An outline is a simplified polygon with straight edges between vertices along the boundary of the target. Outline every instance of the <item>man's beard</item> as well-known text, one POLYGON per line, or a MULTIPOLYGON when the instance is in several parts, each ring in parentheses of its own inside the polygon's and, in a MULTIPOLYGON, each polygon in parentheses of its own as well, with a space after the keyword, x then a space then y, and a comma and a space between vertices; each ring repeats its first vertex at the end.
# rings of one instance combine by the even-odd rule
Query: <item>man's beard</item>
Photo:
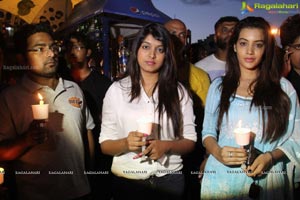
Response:
POLYGON ((38 73, 34 71, 30 72, 37 76, 45 78, 53 78, 57 76, 57 74, 56 69, 55 71, 47 73, 38 73))
POLYGON ((57 72, 58 66, 57 64, 53 64, 55 65, 49 68, 48 66, 45 70, 39 71, 33 70, 30 72, 37 76, 47 78, 53 78, 57 76, 57 72))
POLYGON ((228 43, 225 41, 219 38, 217 38, 216 45, 217 47, 223 50, 226 50, 228 43))

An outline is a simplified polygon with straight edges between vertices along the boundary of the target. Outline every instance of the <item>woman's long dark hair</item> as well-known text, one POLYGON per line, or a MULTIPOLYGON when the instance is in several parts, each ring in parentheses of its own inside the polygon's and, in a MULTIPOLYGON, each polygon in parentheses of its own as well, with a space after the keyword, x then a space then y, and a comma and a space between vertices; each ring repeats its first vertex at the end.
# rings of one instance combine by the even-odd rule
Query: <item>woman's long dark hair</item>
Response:
POLYGON ((179 98, 178 87, 179 87, 183 98, 183 89, 177 80, 177 68, 175 58, 173 53, 174 49, 173 45, 171 41, 170 36, 168 32, 162 25, 155 23, 151 23, 146 25, 140 30, 135 39, 133 43, 132 50, 129 60, 127 70, 127 74, 131 79, 132 84, 131 93, 131 101, 140 96, 141 90, 140 82, 142 78, 140 71, 140 67, 137 61, 137 53, 141 45, 144 40, 148 35, 152 35, 155 39, 161 41, 163 45, 165 52, 165 58, 162 66, 159 71, 159 76, 158 81, 155 86, 153 91, 158 90, 158 105, 156 109, 159 113, 159 123, 163 113, 166 112, 168 119, 171 119, 174 131, 176 137, 181 137, 183 132, 183 120, 180 103, 181 99, 179 98))
POLYGON ((245 28, 250 28, 261 29, 264 34, 265 51, 261 62, 258 67, 259 71, 258 77, 253 81, 249 87, 251 88, 251 85, 255 84, 250 109, 254 106, 260 109, 262 113, 263 125, 263 135, 262 140, 265 142, 269 141, 272 142, 281 137, 287 128, 290 108, 290 102, 286 93, 281 89, 279 68, 274 64, 275 48, 275 39, 270 33, 270 26, 267 21, 260 17, 247 17, 239 22, 236 26, 232 36, 230 40, 226 66, 227 70, 225 77, 220 85, 221 93, 221 97, 219 107, 219 112, 217 130, 220 130, 221 125, 224 114, 227 116, 230 105, 230 98, 235 96, 239 83, 241 73, 240 71, 238 59, 233 47, 238 41, 241 30, 245 28))

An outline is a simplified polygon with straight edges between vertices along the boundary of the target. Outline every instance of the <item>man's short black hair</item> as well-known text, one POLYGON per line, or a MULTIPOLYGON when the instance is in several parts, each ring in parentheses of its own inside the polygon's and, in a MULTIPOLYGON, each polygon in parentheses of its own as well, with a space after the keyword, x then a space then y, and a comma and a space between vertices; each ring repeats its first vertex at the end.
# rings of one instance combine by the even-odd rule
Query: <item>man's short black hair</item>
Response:
POLYGON ((215 31, 216 31, 220 24, 222 24, 224 22, 237 22, 238 24, 239 20, 237 17, 233 16, 224 16, 226 17, 222 17, 216 22, 214 27, 215 31))
POLYGON ((294 15, 289 17, 284 21, 280 27, 280 36, 281 44, 283 48, 293 43, 300 35, 300 14, 296 14, 294 15))
POLYGON ((79 42, 83 44, 86 49, 90 49, 93 50, 92 45, 92 43, 89 37, 83 33, 79 32, 75 32, 71 33, 67 42, 67 46, 72 45, 71 43, 70 45, 70 39, 74 38, 75 39, 79 42))
POLYGON ((17 52, 21 52, 24 56, 26 56, 27 48, 28 48, 27 39, 32 35, 36 33, 41 33, 39 32, 48 33, 53 39, 53 32, 51 28, 48 24, 44 23, 39 23, 37 24, 27 24, 21 27, 14 35, 14 42, 15 48, 17 52))

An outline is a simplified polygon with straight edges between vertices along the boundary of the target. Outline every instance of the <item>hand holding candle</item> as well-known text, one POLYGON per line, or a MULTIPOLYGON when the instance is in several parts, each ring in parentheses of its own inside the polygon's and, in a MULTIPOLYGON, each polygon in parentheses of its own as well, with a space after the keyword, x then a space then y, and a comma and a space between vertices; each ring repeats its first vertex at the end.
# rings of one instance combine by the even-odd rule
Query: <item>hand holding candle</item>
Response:
POLYGON ((235 129, 234 130, 235 135, 236 143, 241 146, 245 149, 246 149, 248 156, 247 160, 242 166, 242 168, 244 168, 250 164, 249 160, 251 156, 250 148, 251 130, 248 128, 246 128, 242 127, 242 123, 241 119, 238 123, 238 127, 235 129))

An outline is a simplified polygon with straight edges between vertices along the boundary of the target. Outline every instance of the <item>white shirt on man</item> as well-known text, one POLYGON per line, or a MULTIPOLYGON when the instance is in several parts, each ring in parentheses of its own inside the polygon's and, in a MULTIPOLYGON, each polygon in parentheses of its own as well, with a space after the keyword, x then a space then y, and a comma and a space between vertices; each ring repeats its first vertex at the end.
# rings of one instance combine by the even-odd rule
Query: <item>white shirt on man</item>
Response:
POLYGON ((0 100, 0 142, 5 141, 13 140, 19 137, 27 131, 29 126, 33 119, 31 105, 40 103, 36 93, 41 93, 44 98, 45 103, 49 104, 48 135, 48 139, 43 143, 32 147, 21 156, 13 162, 16 173, 16 181, 19 198, 23 200, 35 200, 72 199, 80 197, 90 193, 90 189, 88 180, 85 174, 84 149, 83 137, 85 129, 94 129, 94 124, 88 108, 85 103, 83 93, 77 84, 60 78, 57 86, 54 90, 47 86, 40 85, 32 81, 25 75, 20 84, 10 87, 1 93, 0 100))
POLYGON ((216 58, 214 54, 212 54, 208 56, 199 61, 194 64, 195 66, 202 69, 208 73, 211 81, 211 82, 216 78, 225 75, 225 72, 226 62, 218 59, 219 58, 216 58))

